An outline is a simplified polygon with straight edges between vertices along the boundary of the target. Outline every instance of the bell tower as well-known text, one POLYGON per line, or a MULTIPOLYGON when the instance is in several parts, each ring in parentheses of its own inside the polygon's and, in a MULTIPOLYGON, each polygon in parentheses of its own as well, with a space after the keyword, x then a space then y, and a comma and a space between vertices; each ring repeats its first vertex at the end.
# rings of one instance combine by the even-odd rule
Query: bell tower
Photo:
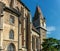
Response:
POLYGON ((39 6, 37 6, 36 9, 35 14, 32 21, 34 26, 40 33, 40 48, 42 49, 41 43, 42 44, 44 38, 45 40, 46 36, 46 21, 42 14, 41 10, 39 6))

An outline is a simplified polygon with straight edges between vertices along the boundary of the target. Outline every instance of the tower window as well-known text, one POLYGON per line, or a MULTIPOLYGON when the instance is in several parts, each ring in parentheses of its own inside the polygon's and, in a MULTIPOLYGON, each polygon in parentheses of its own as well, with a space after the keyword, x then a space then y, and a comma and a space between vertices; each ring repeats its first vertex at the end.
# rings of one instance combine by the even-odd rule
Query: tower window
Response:
POLYGON ((12 39, 14 39, 14 31, 12 30, 10 30, 9 34, 9 38, 12 39))
POLYGON ((14 16, 10 15, 10 24, 13 24, 14 22, 14 16))

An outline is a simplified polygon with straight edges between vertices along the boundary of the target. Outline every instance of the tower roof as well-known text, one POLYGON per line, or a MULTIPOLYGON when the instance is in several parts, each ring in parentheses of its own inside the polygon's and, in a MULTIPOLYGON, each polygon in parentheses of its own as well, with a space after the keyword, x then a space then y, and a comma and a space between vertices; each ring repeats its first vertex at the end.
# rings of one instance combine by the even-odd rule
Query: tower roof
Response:
POLYGON ((39 14, 40 12, 40 7, 38 6, 37 5, 36 9, 39 14))
POLYGON ((34 21, 37 19, 39 19, 37 18, 41 16, 39 16, 41 13, 41 11, 39 6, 37 6, 36 9, 35 14, 33 18, 33 22, 34 21))

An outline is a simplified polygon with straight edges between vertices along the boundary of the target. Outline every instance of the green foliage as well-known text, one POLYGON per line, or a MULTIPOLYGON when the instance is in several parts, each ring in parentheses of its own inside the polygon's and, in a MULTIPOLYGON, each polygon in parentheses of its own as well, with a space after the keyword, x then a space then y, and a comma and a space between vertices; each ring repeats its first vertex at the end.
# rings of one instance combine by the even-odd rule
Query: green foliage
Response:
POLYGON ((42 51, 58 51, 60 48, 60 40, 59 40, 52 38, 47 38, 49 39, 44 39, 44 43, 43 41, 42 46, 43 47, 42 51))

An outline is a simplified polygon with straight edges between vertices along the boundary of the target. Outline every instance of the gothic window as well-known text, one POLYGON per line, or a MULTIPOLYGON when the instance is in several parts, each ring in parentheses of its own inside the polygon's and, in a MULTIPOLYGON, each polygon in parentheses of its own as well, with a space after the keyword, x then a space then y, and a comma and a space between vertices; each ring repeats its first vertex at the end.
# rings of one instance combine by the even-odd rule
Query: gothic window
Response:
POLYGON ((13 24, 14 22, 14 16, 10 15, 10 24, 13 24))
POLYGON ((10 44, 7 49, 9 51, 15 51, 15 47, 14 44, 10 44))
POLYGON ((12 39, 14 39, 14 31, 12 30, 10 30, 9 34, 9 38, 12 39))

